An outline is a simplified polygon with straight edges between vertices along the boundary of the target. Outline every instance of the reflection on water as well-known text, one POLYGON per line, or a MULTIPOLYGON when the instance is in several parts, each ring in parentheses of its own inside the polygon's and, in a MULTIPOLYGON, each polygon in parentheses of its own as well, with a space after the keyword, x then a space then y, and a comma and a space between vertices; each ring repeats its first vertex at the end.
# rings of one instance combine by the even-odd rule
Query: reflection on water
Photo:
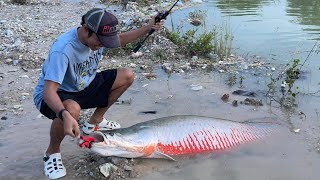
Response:
POLYGON ((260 14, 260 10, 263 5, 268 3, 273 0, 218 0, 216 6, 220 9, 222 13, 234 16, 253 15, 258 15, 260 14))
MULTIPOLYGON (((197 10, 205 11, 207 16, 206 23, 207 29, 214 27, 220 27, 224 24, 229 24, 234 37, 233 44, 234 53, 242 55, 258 55, 265 59, 275 63, 286 63, 295 58, 303 60, 307 57, 309 52, 317 41, 320 40, 320 0, 307 0, 303 1, 299 0, 209 0, 202 5, 186 9, 175 11, 171 17, 173 23, 179 24, 188 18, 188 13, 197 10)), ((312 54, 307 62, 313 66, 320 67, 320 62, 313 56, 317 55, 312 54)), ((192 29, 194 27, 186 23, 184 29, 192 29)), ((166 21, 167 28, 171 29, 171 21, 166 21)))
POLYGON ((286 10, 288 16, 295 16, 295 23, 298 23, 302 25, 307 25, 307 27, 303 27, 303 30, 307 32, 312 35, 313 39, 318 40, 320 39, 320 1, 318 0, 308 0, 304 1, 298 0, 287 0, 288 2, 288 6, 286 10))
POLYGON ((297 0, 287 0, 288 2, 288 7, 286 10, 288 15, 291 16, 296 16, 297 23, 305 25, 313 25, 320 26, 320 1, 318 0, 303 0, 305 1, 297 0))
POLYGON ((255 16, 260 16, 263 20, 268 17, 265 13, 271 11, 265 11, 269 8, 280 8, 283 12, 276 11, 270 13, 278 14, 277 15, 279 19, 283 18, 288 20, 288 22, 298 25, 304 25, 300 28, 304 31, 312 36, 307 39, 316 40, 320 40, 320 0, 303 0, 305 1, 297 0, 209 0, 209 4, 219 9, 220 12, 225 16, 246 16, 250 15, 255 16))
MULTIPOLYGON (((285 10, 287 16, 291 16, 296 18, 292 21, 302 25, 313 25, 320 26, 320 0, 302 0, 304 1, 298 0, 213 0, 209 0, 209 4, 214 4, 215 2, 217 8, 224 14, 232 16, 258 15, 262 15, 263 7, 265 6, 269 6, 273 4, 277 5, 284 4, 287 6, 285 10)), ((320 29, 318 26, 318 30, 320 29)))

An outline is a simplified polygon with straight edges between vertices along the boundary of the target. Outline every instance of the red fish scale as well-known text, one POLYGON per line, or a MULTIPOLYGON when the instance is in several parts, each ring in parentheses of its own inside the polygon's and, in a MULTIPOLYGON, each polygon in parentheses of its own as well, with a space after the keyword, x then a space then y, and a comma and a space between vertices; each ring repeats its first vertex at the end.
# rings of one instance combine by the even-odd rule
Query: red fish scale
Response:
POLYGON ((164 144, 160 142, 158 144, 158 149, 163 153, 170 155, 189 154, 205 152, 213 151, 217 151, 229 149, 236 146, 253 141, 260 138, 267 133, 265 130, 259 129, 252 127, 245 127, 234 129, 236 128, 230 128, 230 132, 229 137, 225 132, 219 133, 216 128, 212 127, 211 132, 207 129, 203 129, 199 131, 194 131, 193 133, 189 133, 187 136, 180 140, 174 141, 168 144, 164 144))

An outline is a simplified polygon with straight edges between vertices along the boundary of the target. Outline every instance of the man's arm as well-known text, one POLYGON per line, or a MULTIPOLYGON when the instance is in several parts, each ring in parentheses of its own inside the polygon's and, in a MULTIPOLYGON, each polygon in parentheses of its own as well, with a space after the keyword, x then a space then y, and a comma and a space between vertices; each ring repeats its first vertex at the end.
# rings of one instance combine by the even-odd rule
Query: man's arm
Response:
POLYGON ((151 29, 155 29, 156 31, 160 29, 163 25, 163 20, 157 23, 156 24, 154 18, 152 18, 149 23, 149 24, 143 26, 137 29, 122 33, 119 34, 120 42, 122 47, 129 43, 130 43, 146 35, 151 29))
POLYGON ((60 85, 59 84, 52 81, 50 81, 46 80, 44 85, 43 92, 43 98, 47 105, 55 112, 56 112, 58 118, 58 114, 61 109, 65 109, 65 108, 59 97, 57 93, 57 90, 60 85))
MULTIPOLYGON (((45 80, 45 82, 43 90, 43 98, 47 105, 56 113, 57 117, 60 111, 65 108, 57 93, 57 89, 61 85, 53 81, 45 80)), ((63 111, 62 115, 63 119, 64 133, 73 137, 80 137, 80 131, 78 125, 77 120, 74 119, 68 111, 63 111)))

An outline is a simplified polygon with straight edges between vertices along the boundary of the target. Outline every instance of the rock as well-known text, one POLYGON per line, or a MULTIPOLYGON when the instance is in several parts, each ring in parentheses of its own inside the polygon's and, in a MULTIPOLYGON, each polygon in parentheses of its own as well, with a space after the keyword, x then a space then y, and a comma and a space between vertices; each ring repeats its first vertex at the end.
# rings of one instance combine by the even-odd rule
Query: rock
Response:
POLYGON ((125 165, 124 168, 125 171, 133 171, 133 168, 131 166, 125 165))
POLYGON ((25 93, 21 93, 22 96, 29 96, 31 94, 27 93, 23 92, 25 93))
POLYGON ((220 57, 218 55, 212 52, 207 54, 204 56, 213 61, 214 61, 218 59, 220 57))
POLYGON ((120 99, 116 99, 118 100, 114 103, 119 105, 122 104, 131 104, 132 100, 131 98, 127 99, 119 98, 120 99))
POLYGON ((162 70, 163 68, 165 72, 169 74, 170 73, 172 73, 173 69, 172 71, 172 67, 170 63, 164 63, 162 66, 162 70))
POLYGON ((198 26, 202 24, 200 19, 191 19, 189 20, 190 24, 191 24, 195 26, 198 26))
POLYGON ((29 78, 29 76, 27 75, 22 75, 18 77, 22 78, 29 78))
POLYGON ((188 71, 192 69, 190 65, 190 63, 186 63, 185 65, 181 66, 181 69, 185 71, 188 71))
POLYGON ((130 66, 132 68, 136 68, 138 66, 134 63, 130 63, 129 67, 130 66))
POLYGON ((235 90, 237 91, 233 91, 232 94, 237 95, 247 96, 254 97, 256 96, 256 93, 250 91, 240 90, 235 90))
POLYGON ((127 160, 125 158, 117 157, 112 157, 111 160, 112 163, 116 165, 119 165, 123 163, 127 163, 127 160))
POLYGON ((293 132, 298 133, 300 132, 300 129, 296 128, 298 129, 293 129, 293 132))
POLYGON ((238 106, 238 101, 236 100, 235 99, 232 103, 233 106, 236 107, 238 106))
POLYGON ((247 105, 259 106, 263 106, 263 104, 261 100, 256 100, 251 98, 247 98, 244 100, 244 104, 247 105))
POLYGON ((23 105, 14 105, 13 108, 15 109, 19 109, 23 107, 23 105))
POLYGON ((228 102, 229 100, 229 94, 224 94, 221 98, 223 102, 228 102))
POLYGON ((39 118, 37 119, 44 117, 44 115, 43 114, 39 114, 39 116, 38 114, 36 118, 39 118))
POLYGON ((104 164, 99 166, 99 169, 102 174, 106 177, 108 178, 111 174, 112 173, 116 171, 117 171, 118 167, 110 163, 106 163, 104 164))
POLYGON ((156 74, 150 73, 143 73, 141 74, 147 78, 148 79, 153 80, 158 76, 156 74))
POLYGON ((139 52, 133 53, 129 56, 132 58, 138 58, 143 56, 143 53, 138 51, 139 52))

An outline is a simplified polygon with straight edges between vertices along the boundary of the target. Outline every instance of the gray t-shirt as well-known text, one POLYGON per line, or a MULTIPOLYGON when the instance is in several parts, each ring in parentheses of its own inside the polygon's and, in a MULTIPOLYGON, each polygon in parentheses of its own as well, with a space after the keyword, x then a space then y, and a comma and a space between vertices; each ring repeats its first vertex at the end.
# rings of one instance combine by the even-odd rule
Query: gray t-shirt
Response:
POLYGON ((38 110, 40 110, 42 99, 43 101, 43 89, 45 80, 49 80, 60 84, 58 91, 77 92, 82 90, 88 86, 92 81, 95 77, 98 64, 102 57, 102 53, 105 48, 100 48, 99 50, 93 51, 88 47, 81 43, 78 37, 77 28, 73 28, 66 32, 57 38, 57 39, 52 45, 47 58, 45 60, 42 66, 42 70, 39 77, 38 84, 35 88, 33 96, 34 98, 34 102, 38 110))

